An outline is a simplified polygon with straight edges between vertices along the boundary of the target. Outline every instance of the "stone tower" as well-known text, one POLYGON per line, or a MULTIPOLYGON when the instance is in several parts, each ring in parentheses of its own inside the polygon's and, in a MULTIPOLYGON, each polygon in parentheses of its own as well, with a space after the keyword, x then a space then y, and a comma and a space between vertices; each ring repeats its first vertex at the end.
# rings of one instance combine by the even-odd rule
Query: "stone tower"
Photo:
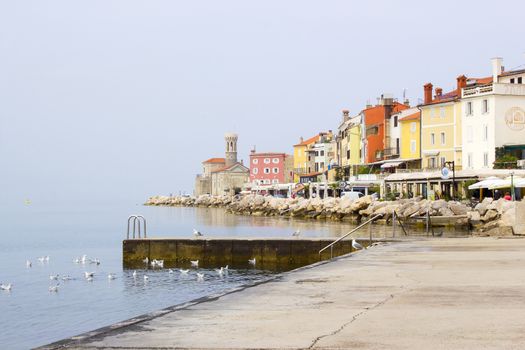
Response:
POLYGON ((237 163, 237 145, 238 135, 234 133, 226 133, 225 136, 226 147, 225 156, 225 160, 226 166, 230 166, 236 163, 237 163))

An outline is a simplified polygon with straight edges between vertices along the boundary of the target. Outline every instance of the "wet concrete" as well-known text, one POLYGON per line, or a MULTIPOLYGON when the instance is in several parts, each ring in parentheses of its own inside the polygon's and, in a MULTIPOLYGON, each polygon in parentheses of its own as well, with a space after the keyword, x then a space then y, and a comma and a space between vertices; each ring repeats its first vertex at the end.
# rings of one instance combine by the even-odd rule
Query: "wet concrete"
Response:
POLYGON ((352 349, 519 349, 524 348, 525 338, 525 240, 484 238, 463 239, 443 239, 397 242, 374 247, 324 263, 282 274, 271 281, 223 295, 217 296, 148 315, 129 324, 117 325, 43 348, 96 349, 352 349))

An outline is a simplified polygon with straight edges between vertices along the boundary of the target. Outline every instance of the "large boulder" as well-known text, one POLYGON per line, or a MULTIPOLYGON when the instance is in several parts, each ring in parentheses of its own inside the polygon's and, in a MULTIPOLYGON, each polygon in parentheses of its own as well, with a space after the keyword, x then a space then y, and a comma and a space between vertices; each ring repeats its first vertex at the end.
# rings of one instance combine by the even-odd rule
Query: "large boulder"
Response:
POLYGON ((469 209, 466 205, 459 203, 455 202, 451 202, 448 204, 448 208, 455 214, 453 215, 466 215, 469 210, 469 209))
POLYGON ((358 212, 360 210, 367 208, 372 202, 372 197, 370 196, 365 196, 353 201, 353 202, 350 207, 350 210, 354 212, 358 212))
POLYGON ((485 214, 486 215, 483 215, 481 219, 483 222, 487 222, 492 221, 498 218, 499 214, 498 214, 497 210, 487 210, 485 214))

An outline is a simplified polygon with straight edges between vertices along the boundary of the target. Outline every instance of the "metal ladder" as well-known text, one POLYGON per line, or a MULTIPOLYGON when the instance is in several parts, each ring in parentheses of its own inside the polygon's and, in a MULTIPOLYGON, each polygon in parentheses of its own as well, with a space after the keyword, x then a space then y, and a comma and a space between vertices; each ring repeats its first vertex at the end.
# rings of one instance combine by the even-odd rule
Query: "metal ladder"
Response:
POLYGON ((136 228, 138 232, 138 239, 141 239, 141 221, 143 222, 144 232, 143 238, 147 238, 146 219, 141 215, 131 215, 128 217, 127 226, 127 239, 130 239, 130 227, 131 221, 133 218, 132 237, 134 240, 136 237, 136 228))

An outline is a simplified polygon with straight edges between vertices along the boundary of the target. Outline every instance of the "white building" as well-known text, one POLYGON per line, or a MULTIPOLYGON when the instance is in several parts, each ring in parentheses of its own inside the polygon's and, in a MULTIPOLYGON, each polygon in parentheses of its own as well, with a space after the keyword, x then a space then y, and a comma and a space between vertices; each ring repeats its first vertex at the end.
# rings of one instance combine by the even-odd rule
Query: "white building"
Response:
POLYGON ((505 72, 503 68, 501 58, 493 58, 492 63, 492 77, 477 79, 468 79, 466 87, 462 89, 461 110, 462 115, 463 169, 478 169, 493 168, 495 162, 499 155, 506 154, 511 154, 520 159, 525 159, 525 69, 505 72))

